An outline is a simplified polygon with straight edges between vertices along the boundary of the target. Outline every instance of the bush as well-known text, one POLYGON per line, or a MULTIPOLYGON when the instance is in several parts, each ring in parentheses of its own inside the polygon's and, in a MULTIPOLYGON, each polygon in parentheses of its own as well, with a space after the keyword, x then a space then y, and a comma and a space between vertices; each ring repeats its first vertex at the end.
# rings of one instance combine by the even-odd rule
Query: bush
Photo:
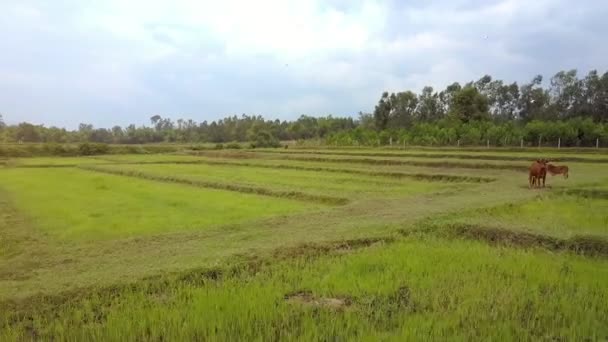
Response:
POLYGON ((226 144, 225 148, 228 149, 240 149, 242 148, 240 144, 237 142, 233 142, 226 144))
POLYGON ((217 143, 214 148, 214 149, 219 150, 223 149, 224 147, 225 146, 221 143, 217 143))
POLYGON ((211 149, 207 146, 203 145, 199 144, 200 145, 194 145, 190 147, 191 150, 198 151, 206 150, 211 149))
POLYGON ((253 148, 276 147, 280 147, 280 143, 279 140, 268 131, 266 130, 261 130, 255 135, 255 139, 252 143, 253 148))
POLYGON ((79 155, 85 156, 96 155, 106 154, 108 153, 110 149, 108 145, 107 144, 99 143, 83 143, 78 146, 78 149, 79 155))

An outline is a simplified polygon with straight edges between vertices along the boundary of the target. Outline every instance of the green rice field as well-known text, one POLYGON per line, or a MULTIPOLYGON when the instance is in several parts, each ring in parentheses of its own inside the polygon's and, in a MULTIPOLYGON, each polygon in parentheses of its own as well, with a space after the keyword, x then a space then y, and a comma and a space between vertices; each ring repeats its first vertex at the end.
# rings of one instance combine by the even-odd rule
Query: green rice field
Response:
POLYGON ((184 150, 169 154, 125 155, 54 158, 9 158, 0 165, 0 341, 52 340, 57 341, 185 341, 281 341, 526 340, 602 341, 608 339, 608 156, 604 151, 574 152, 566 150, 482 151, 427 149, 289 149, 198 151, 184 150), (550 158, 554 164, 570 166, 570 178, 548 175, 546 188, 529 189, 527 167, 538 158, 550 158))

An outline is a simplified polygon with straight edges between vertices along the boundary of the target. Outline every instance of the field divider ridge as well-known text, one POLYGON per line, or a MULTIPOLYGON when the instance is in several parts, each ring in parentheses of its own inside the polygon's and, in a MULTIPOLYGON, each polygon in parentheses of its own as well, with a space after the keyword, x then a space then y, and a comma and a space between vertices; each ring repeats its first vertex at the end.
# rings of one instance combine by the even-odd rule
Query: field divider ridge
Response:
MULTIPOLYGON (((486 169, 508 170, 515 171, 528 171, 529 167, 525 165, 497 164, 483 163, 478 164, 449 161, 445 162, 425 161, 390 159, 360 158, 336 158, 314 157, 307 156, 303 157, 297 156, 282 155, 274 153, 275 156, 266 159, 273 160, 288 160, 310 162, 348 163, 355 164, 382 165, 400 165, 439 168, 486 169)), ((252 157, 245 157, 241 154, 234 154, 226 153, 188 152, 188 154, 202 156, 219 158, 246 159, 252 157)), ((251 152, 252 156, 255 153, 251 152)))
POLYGON ((608 190, 594 189, 587 189, 574 188, 570 189, 565 189, 559 192, 560 194, 573 196, 585 198, 608 199, 608 190))
MULTIPOLYGON (((493 154, 481 155, 438 153, 401 153, 379 152, 368 153, 362 152, 321 151, 291 150, 292 151, 276 150, 264 150, 259 152, 268 153, 302 155, 311 155, 346 156, 369 157, 385 157, 408 158, 417 158, 440 159, 450 158, 454 159, 473 160, 511 161, 534 161, 534 157, 526 156, 492 155, 493 154)), ((590 158, 566 156, 567 157, 557 157, 549 158, 551 162, 568 162, 595 163, 604 164, 608 163, 608 158, 603 159, 597 158, 590 158)), ((258 151, 247 151, 254 153, 258 151)), ((540 156, 543 152, 538 152, 540 156)))
POLYGON ((452 223, 437 225, 432 225, 425 227, 399 230, 400 235, 407 236, 422 234, 426 235, 431 234, 444 238, 452 239, 458 238, 485 242, 492 246, 503 246, 515 248, 541 248, 552 251, 565 251, 584 256, 601 257, 608 257, 608 240, 600 236, 586 235, 578 235, 565 239, 555 237, 547 235, 488 226, 484 226, 472 224, 452 223))
POLYGON ((162 182, 181 184, 198 187, 245 193, 266 196, 291 199, 333 205, 343 205, 351 202, 346 198, 312 194, 296 191, 287 191, 273 190, 262 187, 230 184, 198 180, 193 180, 168 176, 163 176, 132 170, 125 170, 109 169, 97 166, 87 165, 81 165, 77 167, 84 170, 109 174, 143 179, 162 182))
POLYGON ((436 174, 414 173, 401 172, 381 171, 372 171, 352 169, 333 168, 323 167, 311 167, 296 165, 277 164, 271 165, 242 162, 235 162, 203 160, 197 161, 184 161, 166 162, 162 161, 156 162, 132 162, 124 164, 199 164, 218 165, 237 166, 276 169, 286 169, 306 171, 357 174, 368 176, 398 178, 409 178, 418 180, 433 181, 456 182, 485 183, 496 181, 496 179, 491 177, 468 176, 464 176, 445 174, 436 174))

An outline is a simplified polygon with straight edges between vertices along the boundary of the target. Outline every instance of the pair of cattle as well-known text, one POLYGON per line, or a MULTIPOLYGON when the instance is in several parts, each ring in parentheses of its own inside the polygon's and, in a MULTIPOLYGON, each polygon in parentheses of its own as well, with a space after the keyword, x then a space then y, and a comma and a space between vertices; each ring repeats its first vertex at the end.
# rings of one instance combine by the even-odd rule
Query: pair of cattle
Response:
POLYGON ((541 187, 541 180, 542 182, 542 187, 545 187, 545 181, 547 172, 549 172, 552 176, 558 174, 563 174, 564 178, 568 179, 568 167, 564 165, 565 166, 558 166, 551 164, 549 164, 549 160, 543 159, 539 159, 532 164, 529 169, 529 187, 541 187))

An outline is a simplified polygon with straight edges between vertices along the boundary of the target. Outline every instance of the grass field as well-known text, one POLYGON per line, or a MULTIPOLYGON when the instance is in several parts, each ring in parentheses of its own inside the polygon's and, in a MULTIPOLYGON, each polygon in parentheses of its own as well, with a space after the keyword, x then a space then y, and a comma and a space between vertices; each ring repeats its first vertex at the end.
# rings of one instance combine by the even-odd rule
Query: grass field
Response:
POLYGON ((95 239, 117 238, 183 230, 199 230, 267 216, 291 213, 306 209, 307 206, 293 200, 264 198, 258 196, 235 194, 231 192, 203 189, 193 189, 186 186, 154 182, 111 175, 98 174, 76 169, 48 169, 15 169, 7 170, 2 173, 4 185, 18 209, 31 220, 36 227, 59 238, 82 239, 95 239))
POLYGON ((93 158, 29 158, 4 160, 0 172, 0 341, 9 340, 357 340, 608 340, 608 176, 603 152, 575 153, 567 151, 504 152, 500 151, 331 149, 315 150, 282 149, 257 151, 220 151, 167 154, 101 156, 93 158), (548 157, 570 167, 571 178, 547 177, 548 188, 528 189, 526 168, 534 159, 548 157))

